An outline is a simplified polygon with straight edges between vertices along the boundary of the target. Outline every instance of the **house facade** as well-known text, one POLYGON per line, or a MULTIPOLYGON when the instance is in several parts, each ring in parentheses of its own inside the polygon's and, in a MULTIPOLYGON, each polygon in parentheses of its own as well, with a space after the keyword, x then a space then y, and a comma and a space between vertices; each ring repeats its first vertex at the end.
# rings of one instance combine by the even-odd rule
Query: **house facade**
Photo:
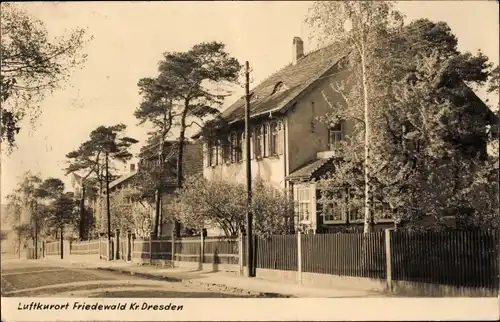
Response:
MULTIPOLYGON (((355 124, 351 121, 342 121, 337 124, 327 124, 317 119, 331 111, 330 101, 339 102, 343 99, 331 86, 332 80, 341 81, 349 76, 347 71, 341 68, 341 62, 347 53, 338 43, 307 54, 303 50, 303 41, 295 36, 292 47, 292 63, 277 72, 251 90, 250 113, 250 142, 252 177, 261 179, 276 188, 284 190, 295 202, 296 206, 294 224, 314 232, 324 225, 341 224, 351 219, 351 222, 360 221, 362 214, 352 214, 351 218, 324 217, 318 204, 318 190, 314 181, 320 174, 332 169, 334 160, 340 156, 339 148, 342 141, 347 139, 355 124)), ((222 180, 241 183, 246 181, 245 159, 244 118, 245 100, 242 98, 222 112, 222 118, 228 125, 228 130, 218 139, 208 141, 204 145, 204 160, 203 175, 210 180, 222 180)))
MULTIPOLYGON (((318 119, 332 111, 333 104, 339 104, 346 101, 332 84, 341 83, 349 77, 349 72, 343 63, 347 55, 346 47, 339 43, 305 54, 302 39, 295 37, 292 44, 292 62, 263 81, 250 91, 250 146, 252 177, 259 178, 277 188, 285 190, 289 197, 293 199, 296 206, 293 221, 295 228, 311 232, 332 231, 347 228, 362 229, 364 220, 364 210, 362 205, 356 207, 349 199, 352 191, 342 191, 342 195, 330 198, 345 198, 347 206, 340 206, 335 202, 324 204, 319 202, 321 195, 316 181, 328 173, 334 173, 336 164, 342 160, 341 145, 352 136, 357 120, 342 120, 335 124, 328 124, 318 119)), ((221 119, 225 122, 219 134, 204 140, 204 162, 203 175, 210 180, 222 180, 241 183, 246 181, 244 124, 245 108, 245 98, 242 97, 221 113, 221 119)), ((372 213, 376 230, 394 226, 392 211, 388 205, 372 203, 372 213)), ((492 118, 492 113, 478 97, 474 106, 478 113, 488 118, 492 118)), ((480 143, 476 149, 481 153, 483 148, 480 143)))
MULTIPOLYGON (((175 174, 177 141, 167 141, 165 144, 165 152, 167 172, 163 182, 161 216, 162 222, 160 228, 161 237, 171 235, 174 228, 173 220, 166 211, 168 202, 172 197, 172 193, 177 189, 176 172, 175 174)), ((142 167, 147 168, 149 163, 157 163, 157 152, 158 144, 153 143, 141 152, 139 156, 140 160, 138 164, 130 164, 129 172, 123 175, 109 184, 110 194, 117 193, 128 193, 129 189, 133 189, 135 184, 134 180, 142 167)), ((183 171, 185 177, 201 173, 203 162, 202 147, 199 143, 187 141, 184 146, 183 171)), ((155 208, 154 204, 140 203, 123 195, 125 202, 129 203, 132 209, 142 208, 143 212, 145 207, 150 213, 150 217, 154 219, 155 213, 155 208)), ((98 207, 99 211, 96 220, 105 220, 106 214, 106 203, 105 194, 100 199, 98 207)), ((144 230, 145 228, 139 227, 138 229, 144 230)), ((111 214, 113 216, 120 214, 111 214)))

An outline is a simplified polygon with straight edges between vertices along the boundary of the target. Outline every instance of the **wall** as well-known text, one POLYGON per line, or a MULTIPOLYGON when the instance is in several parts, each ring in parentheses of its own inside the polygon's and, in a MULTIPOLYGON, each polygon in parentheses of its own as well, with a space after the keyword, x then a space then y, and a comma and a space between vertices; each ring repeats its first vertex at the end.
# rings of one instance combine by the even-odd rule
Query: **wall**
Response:
MULTIPOLYGON (((285 187, 285 174, 283 159, 283 155, 278 157, 266 158, 259 160, 251 160, 252 178, 260 178, 277 188, 284 189, 285 187)), ((244 184, 246 179, 246 171, 245 162, 238 162, 235 163, 205 167, 203 173, 205 178, 209 180, 222 180, 230 182, 244 184)))
MULTIPOLYGON (((329 150, 328 141, 328 126, 317 118, 332 112, 332 109, 322 96, 322 90, 332 104, 343 102, 341 95, 332 90, 330 84, 332 81, 339 82, 347 77, 348 73, 343 73, 334 78, 327 78, 317 85, 318 86, 298 101, 296 105, 288 114, 288 133, 289 161, 290 173, 296 170, 306 163, 316 158, 317 152, 325 151, 329 150)), ((344 134, 348 135, 352 133, 353 125, 352 120, 345 120, 344 134)), ((337 68, 332 68, 329 73, 334 73, 338 72, 337 68)))
MULTIPOLYGON (((260 178, 276 188, 285 189, 285 174, 284 153, 278 156, 268 157, 257 160, 255 158, 251 160, 252 177, 253 179, 260 178)), ((206 149, 206 145, 205 145, 203 155, 205 158, 203 169, 203 175, 208 180, 222 180, 235 183, 246 183, 246 168, 244 160, 239 162, 215 165, 216 166, 208 166, 206 149)), ((245 159, 245 148, 243 145, 243 159, 245 159)), ((284 131, 282 128, 282 133, 280 137, 282 140, 284 131)), ((266 119, 261 122, 267 122, 271 120, 266 119)))

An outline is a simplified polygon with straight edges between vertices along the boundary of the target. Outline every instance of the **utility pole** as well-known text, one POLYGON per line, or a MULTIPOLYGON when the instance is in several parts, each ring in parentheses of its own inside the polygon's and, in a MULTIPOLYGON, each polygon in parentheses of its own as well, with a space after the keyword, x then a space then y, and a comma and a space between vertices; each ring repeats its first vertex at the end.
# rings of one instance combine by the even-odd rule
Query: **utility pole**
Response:
POLYGON ((247 225, 246 233, 247 259, 247 277, 254 277, 253 249, 253 215, 251 210, 252 200, 252 184, 251 165, 250 142, 250 104, 249 81, 249 62, 246 60, 245 67, 245 102, 246 100, 245 109, 245 137, 246 173, 247 195, 247 211, 246 215, 247 225))
POLYGON ((33 204, 34 220, 34 259, 38 259, 38 209, 36 203, 33 204))

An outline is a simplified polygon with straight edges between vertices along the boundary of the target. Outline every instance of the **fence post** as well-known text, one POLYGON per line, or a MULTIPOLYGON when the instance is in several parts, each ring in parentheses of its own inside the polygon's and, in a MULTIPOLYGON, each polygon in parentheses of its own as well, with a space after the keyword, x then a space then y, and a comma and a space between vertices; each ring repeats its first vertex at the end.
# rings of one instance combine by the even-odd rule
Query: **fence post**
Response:
POLYGON ((386 271, 387 289, 392 292, 392 269, 391 248, 391 233, 392 229, 386 229, 385 232, 385 242, 386 262, 386 271))
POLYGON ((131 261, 132 256, 131 255, 131 251, 132 247, 131 243, 132 233, 129 229, 127 232, 127 243, 126 258, 126 262, 131 261))
POLYGON ((42 248, 41 257, 44 258, 45 258, 45 254, 46 250, 45 252, 45 246, 46 242, 44 239, 42 242, 42 248))
POLYGON ((111 242, 113 242, 108 238, 107 237, 106 242, 107 246, 106 247, 107 252, 106 253, 106 260, 109 261, 110 261, 111 246, 111 242))
POLYGON ((302 284, 302 260, 301 241, 301 233, 299 230, 297 233, 297 263, 298 269, 297 267, 298 273, 298 280, 299 284, 302 284))
POLYGON ((152 248, 153 242, 152 244, 153 239, 155 236, 154 232, 152 232, 150 233, 149 244, 149 260, 150 264, 152 264, 153 246, 152 248))
POLYGON ((204 257, 204 234, 202 229, 201 234, 201 238, 200 251, 199 266, 200 271, 203 267, 204 257))
POLYGON ((102 259, 102 245, 101 234, 99 234, 99 258, 102 259))
POLYGON ((115 231, 114 248, 114 257, 116 260, 120 259, 120 229, 116 229, 115 231))
POLYGON ((240 276, 242 276, 244 275, 243 260, 243 237, 241 231, 239 232, 238 241, 238 246, 239 262, 240 276))
POLYGON ((176 236, 174 230, 172 233, 172 240, 171 253, 172 267, 175 267, 175 240, 176 236))

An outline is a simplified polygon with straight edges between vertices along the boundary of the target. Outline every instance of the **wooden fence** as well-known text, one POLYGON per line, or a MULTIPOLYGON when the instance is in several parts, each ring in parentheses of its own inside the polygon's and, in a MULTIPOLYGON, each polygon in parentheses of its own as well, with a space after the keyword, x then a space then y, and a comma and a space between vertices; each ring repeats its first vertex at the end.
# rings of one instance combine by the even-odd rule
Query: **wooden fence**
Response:
MULTIPOLYGON (((356 233, 345 233, 306 235, 301 234, 264 237, 256 237, 253 244, 256 268, 289 271, 295 271, 300 274, 309 273, 370 278, 386 280, 389 287, 393 281, 399 281, 479 288, 499 290, 499 251, 500 233, 496 231, 480 231, 426 232, 413 233, 387 230, 368 234, 356 233)), ((246 242, 244 238, 200 237, 152 239, 135 239, 129 235, 117 242, 114 238, 109 245, 107 239, 71 243, 70 254, 98 254, 103 260, 112 258, 139 263, 151 263, 158 261, 188 262, 201 264, 227 264, 236 266, 241 272, 246 264, 246 242)), ((60 242, 45 243, 45 255, 60 255, 60 242)))
POLYGON ((70 245, 70 254, 73 255, 95 255, 99 254, 100 242, 99 240, 86 240, 88 241, 71 242, 70 245))

